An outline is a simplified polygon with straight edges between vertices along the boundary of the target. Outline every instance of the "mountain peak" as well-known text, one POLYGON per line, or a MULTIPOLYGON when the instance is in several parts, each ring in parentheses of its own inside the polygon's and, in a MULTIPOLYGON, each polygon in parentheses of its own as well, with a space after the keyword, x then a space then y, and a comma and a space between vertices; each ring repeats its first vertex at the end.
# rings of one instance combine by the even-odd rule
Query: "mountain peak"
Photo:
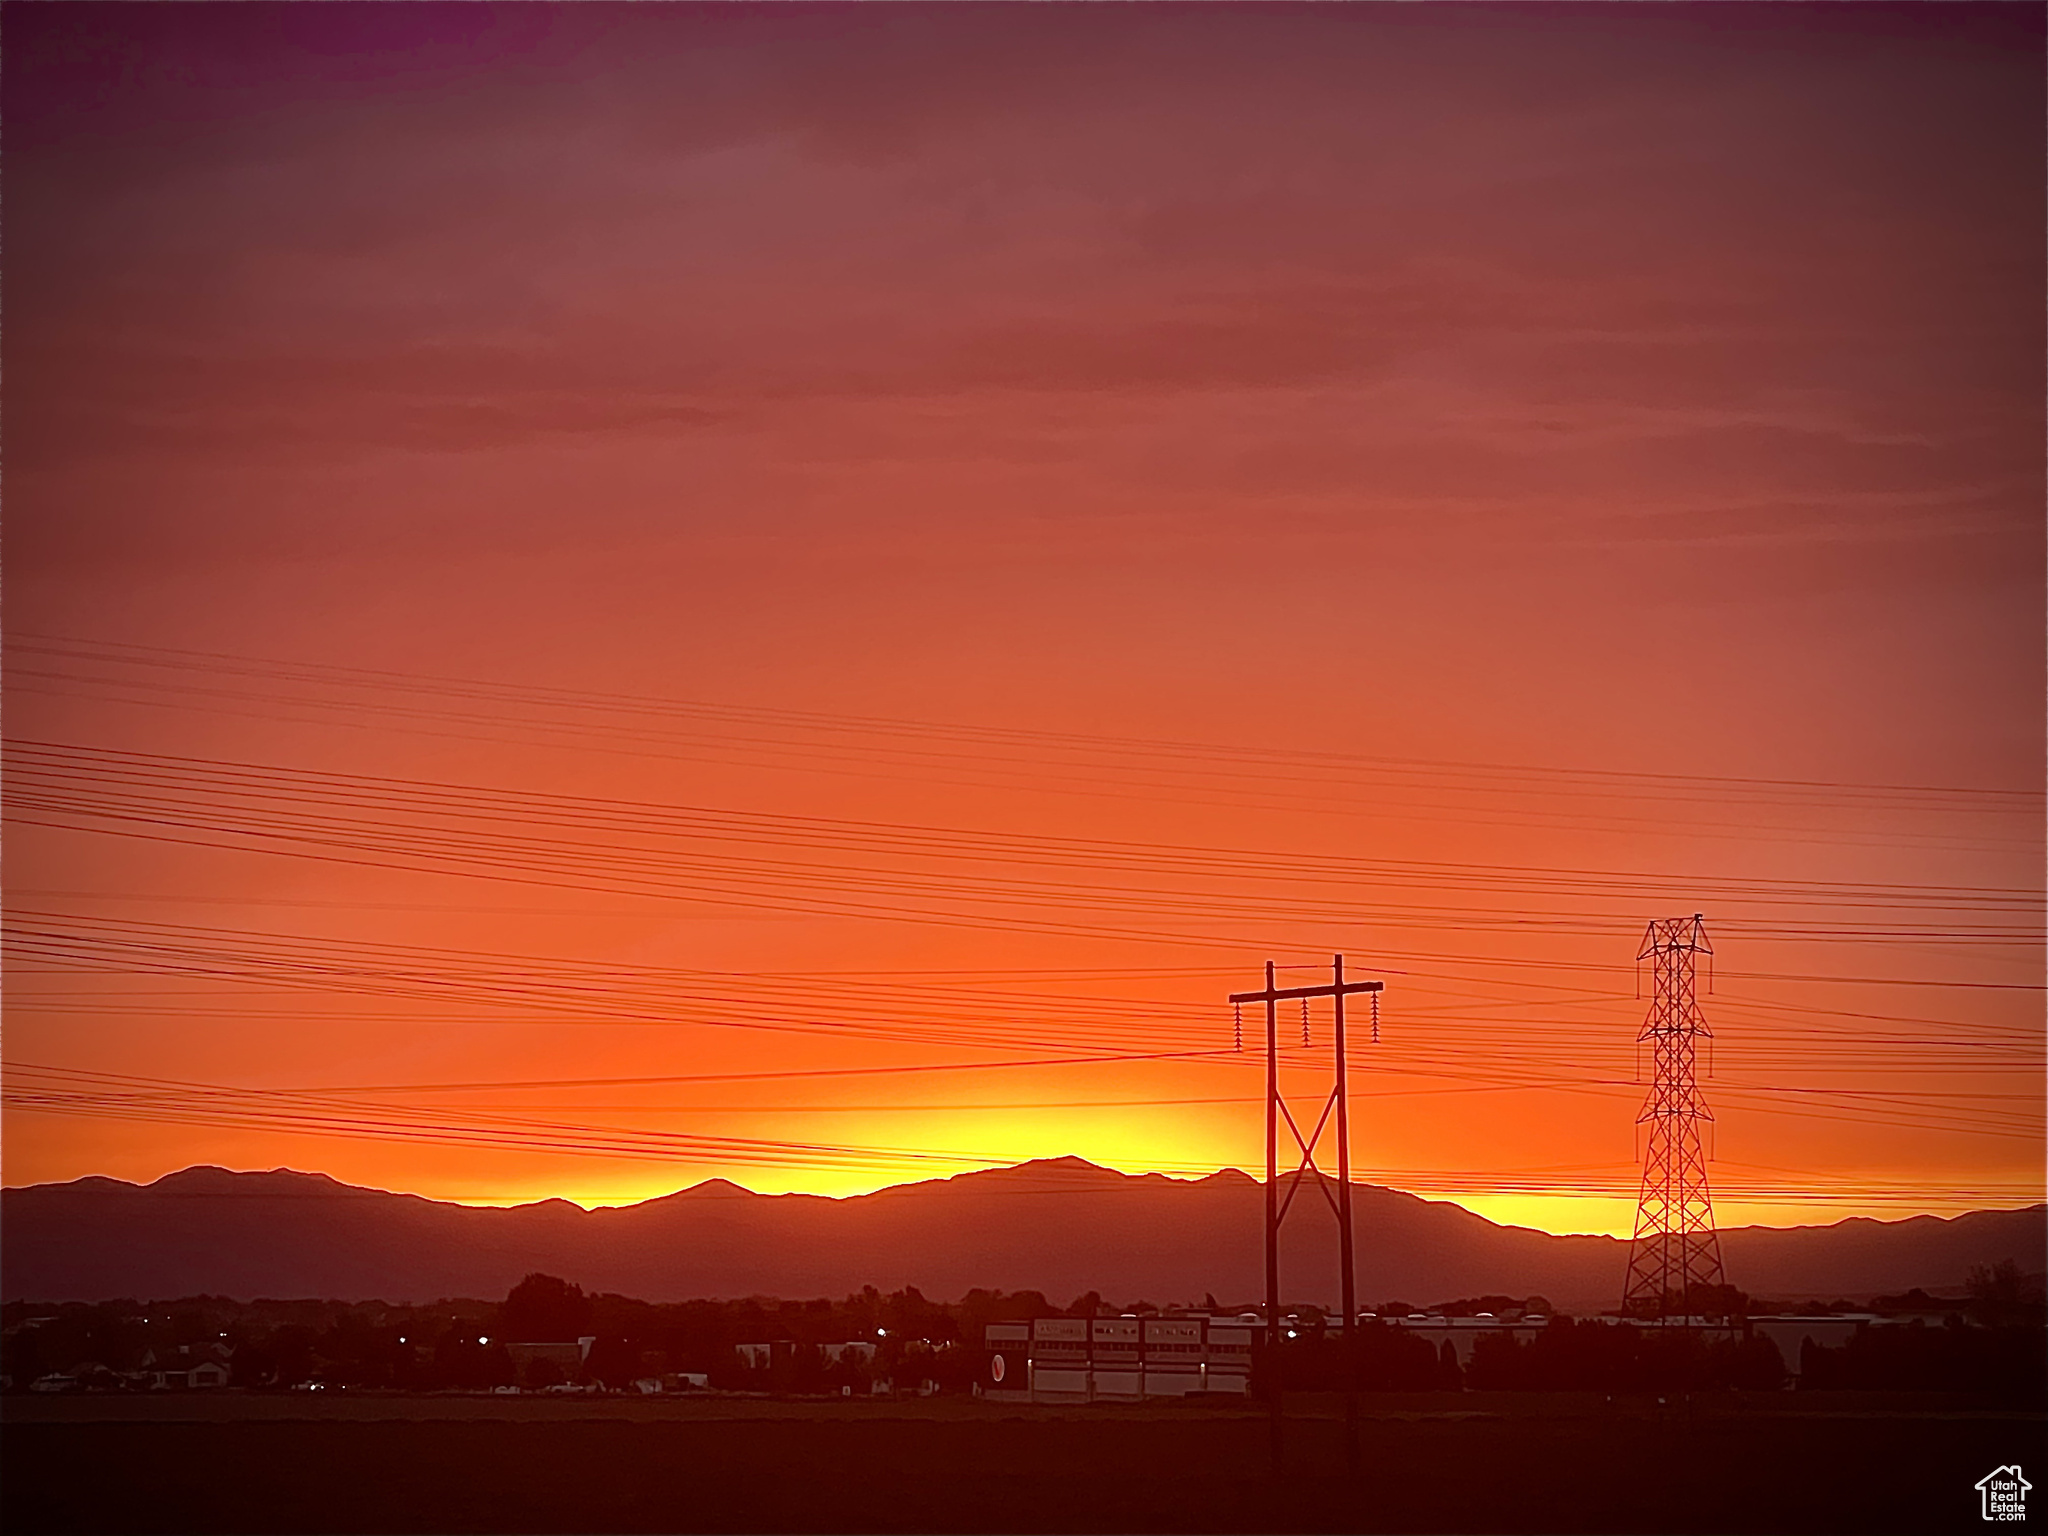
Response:
POLYGON ((1093 1163, 1074 1154, 1051 1158, 1034 1159, 1006 1168, 987 1170, 996 1173, 1022 1173, 1027 1172, 1054 1173, 1083 1176, 1104 1175, 1120 1178, 1128 1177, 1118 1171, 1093 1163))
POLYGON ((353 1189, 326 1174, 281 1168, 264 1171, 236 1171, 213 1165, 196 1165, 164 1175, 142 1187, 154 1193, 181 1196, 274 1194, 310 1197, 351 1193, 353 1189))
POLYGON ((668 1198, 733 1198, 737 1197, 754 1198, 754 1192, 722 1177, 709 1179, 676 1192, 668 1198))
MULTIPOLYGON (((1063 1187, 1085 1186, 1103 1188, 1138 1183, 1137 1177, 1089 1161, 1080 1157, 1071 1155, 1029 1160, 1018 1164, 980 1169, 931 1182, 941 1184, 967 1184, 982 1188, 1043 1186, 1053 1184, 1063 1187)), ((909 1185, 901 1188, 915 1189, 927 1186, 909 1185)))
POLYGON ((129 1181, 101 1175, 87 1175, 71 1181, 26 1187, 30 1189, 56 1191, 60 1190, 86 1194, 111 1194, 120 1193, 133 1194, 141 1190, 144 1186, 129 1181))
POLYGON ((994 1196, 1022 1191, 1045 1192, 1050 1186, 1065 1190, 1135 1186, 1140 1179, 1072 1155, 986 1168, 910 1183, 886 1186, 858 1199, 889 1200, 913 1199, 937 1190, 994 1196))

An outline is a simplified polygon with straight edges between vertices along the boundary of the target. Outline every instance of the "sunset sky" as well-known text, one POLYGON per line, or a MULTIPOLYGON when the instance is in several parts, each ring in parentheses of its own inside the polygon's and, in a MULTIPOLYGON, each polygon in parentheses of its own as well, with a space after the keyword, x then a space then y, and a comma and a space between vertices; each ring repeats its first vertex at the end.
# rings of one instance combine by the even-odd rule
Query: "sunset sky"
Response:
MULTIPOLYGON (((450 1200, 628 1202, 703 1180, 838 1194, 1045 1155, 1186 1175, 1262 1164, 1263 1019, 1230 1012, 1267 960, 1385 979, 1380 1042, 1353 1030, 1359 1176, 1553 1231, 1628 1232, 1634 1206, 1638 944, 1650 919, 1702 913, 1713 944, 1715 1191, 1723 1225, 2014 1206, 2043 1198, 2043 28, 2039 7, 2006 5, 46 5, 5 11, 6 1183, 282 1165, 450 1200)), ((1330 1020, 1282 1013, 1289 1086, 1312 1100, 1330 1020)))

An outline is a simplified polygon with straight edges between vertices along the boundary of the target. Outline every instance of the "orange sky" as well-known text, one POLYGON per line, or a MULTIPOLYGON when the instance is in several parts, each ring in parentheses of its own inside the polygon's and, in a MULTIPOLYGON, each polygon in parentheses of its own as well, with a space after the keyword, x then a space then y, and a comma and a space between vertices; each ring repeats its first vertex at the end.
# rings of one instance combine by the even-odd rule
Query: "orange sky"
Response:
POLYGON ((2042 18, 2013 6, 119 7, 57 4, 6 13, 6 720, 9 760, 6 1182, 282 1164, 456 1200, 632 1200, 721 1174, 754 1188, 846 1192, 1031 1155, 1189 1173, 1261 1161, 1260 1063, 1232 1052, 1228 993, 1335 952, 1388 984, 1382 1042, 1354 1051, 1364 1176, 1556 1230, 1626 1231, 1632 1210, 1636 945, 1649 918, 1703 912, 1715 943, 1716 1185, 1724 1223, 1944 1212, 2042 1197, 2042 18))

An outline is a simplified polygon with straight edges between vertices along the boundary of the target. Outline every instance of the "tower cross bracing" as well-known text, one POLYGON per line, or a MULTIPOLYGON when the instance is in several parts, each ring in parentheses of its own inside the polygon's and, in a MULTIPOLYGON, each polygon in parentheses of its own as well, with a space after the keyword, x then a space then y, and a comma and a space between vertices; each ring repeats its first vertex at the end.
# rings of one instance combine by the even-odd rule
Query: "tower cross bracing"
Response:
POLYGON ((1637 959, 1651 961, 1654 981, 1653 1001, 1637 1039, 1652 1048, 1653 1081, 1636 1123, 1648 1126, 1638 1207, 1623 1298, 1623 1312, 1634 1316, 1659 1319, 1691 1314, 1700 1288, 1725 1284, 1708 1178, 1704 1127, 1714 1119, 1697 1086, 1697 1042, 1712 1036, 1695 994, 1698 956, 1713 954, 1700 914, 1692 917, 1651 921, 1637 959))

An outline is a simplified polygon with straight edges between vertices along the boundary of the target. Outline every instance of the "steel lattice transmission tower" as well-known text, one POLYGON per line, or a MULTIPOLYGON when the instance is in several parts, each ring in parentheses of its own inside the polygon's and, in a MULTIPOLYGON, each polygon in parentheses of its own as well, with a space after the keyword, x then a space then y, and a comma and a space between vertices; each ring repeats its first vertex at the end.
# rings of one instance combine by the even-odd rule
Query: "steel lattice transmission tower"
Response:
POLYGON ((1638 1208, 1622 1305, 1624 1314, 1661 1319, 1693 1312, 1699 1288, 1725 1284, 1707 1174, 1703 1127, 1714 1119, 1699 1093, 1696 1074, 1696 1041, 1712 1036, 1695 997, 1697 956, 1713 954, 1700 916, 1651 921, 1637 960, 1652 960, 1655 997, 1637 1040, 1653 1047, 1654 1080, 1636 1123, 1649 1125, 1638 1208))

